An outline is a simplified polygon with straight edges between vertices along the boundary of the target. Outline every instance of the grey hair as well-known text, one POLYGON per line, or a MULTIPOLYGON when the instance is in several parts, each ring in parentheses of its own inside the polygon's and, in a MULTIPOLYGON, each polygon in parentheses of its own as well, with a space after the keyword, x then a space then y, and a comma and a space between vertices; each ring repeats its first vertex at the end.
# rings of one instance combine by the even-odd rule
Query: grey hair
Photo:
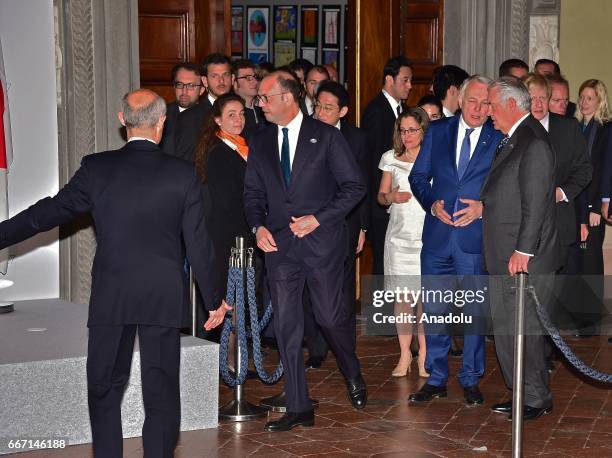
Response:
POLYGON ((459 96, 463 101, 465 91, 466 91, 468 85, 473 82, 478 82, 484 84, 488 86, 490 85, 492 81, 490 78, 476 74, 476 75, 471 76, 464 80, 460 87, 459 92, 459 96))
POLYGON ((513 98, 516 102, 517 106, 523 111, 529 112, 531 108, 531 98, 527 88, 520 79, 512 76, 506 76, 498 79, 489 84, 489 88, 499 88, 500 92, 500 100, 503 104, 507 103, 508 99, 513 98))
POLYGON ((155 126, 161 117, 166 114, 166 104, 163 98, 156 94, 154 100, 150 103, 135 110, 128 102, 128 98, 133 92, 127 92, 122 99, 122 109, 124 121, 127 128, 151 128, 155 126))

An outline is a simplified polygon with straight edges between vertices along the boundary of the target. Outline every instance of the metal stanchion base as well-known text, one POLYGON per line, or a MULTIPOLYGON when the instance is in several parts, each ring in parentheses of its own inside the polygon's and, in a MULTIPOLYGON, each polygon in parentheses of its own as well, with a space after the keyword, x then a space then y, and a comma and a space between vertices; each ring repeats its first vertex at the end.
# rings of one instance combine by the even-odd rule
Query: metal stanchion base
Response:
POLYGON ((2 314, 9 313, 14 311, 14 304, 12 303, 4 302, 0 302, 0 314, 2 314))
MULTIPOLYGON (((266 408, 272 412, 285 413, 287 401, 286 400, 286 394, 284 391, 280 393, 271 397, 265 398, 259 402, 259 406, 266 408)), ((314 407, 318 406, 319 402, 320 401, 311 399, 310 400, 314 407)))
POLYGON ((267 415, 267 409, 252 404, 245 400, 238 401, 234 399, 223 406, 219 409, 219 419, 222 420, 236 421, 236 422, 252 420, 258 418, 263 417, 267 415))

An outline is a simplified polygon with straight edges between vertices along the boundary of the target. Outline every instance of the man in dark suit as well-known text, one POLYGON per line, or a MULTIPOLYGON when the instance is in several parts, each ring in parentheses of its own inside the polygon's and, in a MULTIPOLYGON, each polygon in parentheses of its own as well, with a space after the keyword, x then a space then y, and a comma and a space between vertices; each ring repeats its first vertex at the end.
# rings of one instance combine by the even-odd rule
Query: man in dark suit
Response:
POLYGON ((199 66, 188 62, 176 64, 172 70, 172 80, 175 92, 175 101, 167 104, 166 117, 162 139, 159 145, 164 153, 172 155, 176 155, 176 128, 178 121, 179 114, 199 103, 200 96, 204 93, 204 87, 201 78, 201 74, 199 66))
POLYGON ((463 82, 470 76, 467 72, 458 66, 452 65, 444 65, 435 70, 432 83, 433 94, 442 102, 444 117, 451 117, 455 115, 459 109, 459 91, 463 82))
POLYGON ((325 67, 321 65, 314 65, 305 76, 305 95, 300 107, 305 116, 313 116, 315 112, 315 106, 318 87, 324 81, 330 80, 329 73, 325 67))
POLYGON ((402 55, 390 59, 385 65, 383 72, 383 87, 380 93, 368 103, 362 115, 360 127, 366 132, 368 139, 368 195, 370 210, 370 225, 368 233, 368 237, 372 244, 373 254, 373 275, 384 275, 384 243, 389 217, 386 207, 381 206, 376 199, 382 176, 382 171, 378 168, 382 155, 392 148, 393 136, 393 130, 397 117, 405 108, 403 101, 407 99, 411 90, 412 70, 412 63, 402 55))
MULTIPOLYGON (((349 94, 341 84, 331 81, 324 81, 319 85, 315 106, 315 118, 327 124, 338 128, 348 143, 356 161, 361 168, 364 181, 367 171, 367 140, 365 134, 347 121, 349 94)), ((356 276, 356 256, 362 251, 368 226, 369 210, 367 206, 367 197, 364 197, 360 203, 350 211, 347 217, 348 233, 348 255, 345 261, 343 288, 343 304, 353 321, 355 316, 356 276)), ((320 367, 327 355, 328 345, 319 326, 315 322, 309 299, 305 297, 305 334, 309 355, 305 367, 316 368, 320 367)), ((355 322, 352 327, 354 330, 355 322)))
POLYGON ((89 335, 87 369, 88 397, 94 453, 97 457, 122 457, 121 398, 128 380, 135 337, 137 330, 142 364, 142 386, 145 415, 143 430, 144 455, 148 457, 172 457, 179 433, 180 417, 179 374, 180 348, 179 329, 189 324, 189 295, 183 272, 184 252, 181 247, 183 237, 187 256, 198 279, 211 314, 205 326, 209 328, 220 325, 228 308, 224 301, 217 310, 216 293, 207 286, 207 280, 212 273, 212 246, 203 219, 203 208, 198 175, 192 166, 162 153, 158 145, 163 130, 165 102, 151 90, 137 90, 125 96, 119 118, 127 128, 128 143, 119 150, 85 156, 80 168, 65 187, 53 198, 45 198, 7 221, 0 223, 0 246, 5 247, 69 221, 79 214, 91 212, 96 227, 97 248, 92 271, 92 288, 88 318, 89 335))
POLYGON ((180 157, 193 163, 195 149, 199 141, 201 130, 204 120, 211 109, 213 104, 217 97, 232 90, 233 78, 231 67, 231 63, 228 57, 220 53, 212 53, 204 59, 201 66, 202 76, 202 81, 206 90, 206 94, 201 99, 197 105, 191 109, 186 111, 180 115, 176 131, 176 156, 180 157))
POLYGON ((576 104, 570 101, 569 100, 569 86, 567 80, 561 76, 561 69, 557 62, 549 59, 540 59, 535 63, 534 72, 548 79, 555 88, 553 82, 560 83, 563 87, 557 88, 558 94, 553 95, 551 98, 551 103, 553 103, 553 99, 558 100, 554 103, 560 107, 559 109, 563 113, 550 109, 555 113, 569 117, 573 119, 576 108, 576 104))
POLYGON ((239 95, 245 102, 245 110, 244 115, 245 119, 245 123, 242 135, 247 140, 257 131, 263 129, 267 124, 266 120, 260 107, 254 105, 254 99, 257 94, 257 89, 259 84, 256 77, 255 66, 250 60, 243 59, 232 62, 232 70, 234 78, 233 88, 235 94, 239 95))
MULTIPOLYGON (((481 276, 485 274, 482 265, 482 235, 480 190, 490 168, 501 135, 488 121, 488 78, 476 75, 465 80, 459 90, 459 103, 461 114, 432 123, 427 132, 409 178, 413 193, 426 212, 422 236, 421 271, 425 288, 434 290, 459 288, 449 276, 481 276)), ((427 353, 425 368, 431 374, 426 384, 410 396, 411 402, 426 402, 433 398, 446 396, 446 387, 449 375, 448 356, 451 343, 450 330, 435 326, 426 326, 427 353)), ((484 403, 478 386, 485 369, 485 357, 484 326, 465 328, 462 368, 458 375, 468 405, 484 403)), ((423 300, 423 311, 429 315, 451 315, 459 313, 440 300, 423 300)), ((475 302, 464 306, 464 311, 478 321, 483 315, 480 304, 475 302)))
POLYGON ((304 330, 302 294, 306 283, 309 290, 315 318, 336 356, 339 367, 347 382, 348 397, 355 408, 364 408, 367 400, 367 390, 356 354, 351 321, 342 304, 342 281, 348 246, 345 217, 366 194, 360 170, 346 142, 338 130, 310 117, 304 117, 299 108, 300 84, 290 73, 277 71, 264 78, 258 90, 258 102, 271 125, 252 137, 245 179, 244 201, 246 218, 256 236, 258 247, 266 253, 266 267, 274 311, 274 329, 284 368, 287 412, 280 420, 267 423, 265 429, 271 431, 285 431, 299 425, 310 426, 314 424, 314 415, 305 379, 305 371, 301 347, 304 330))
MULTIPOLYGON (((484 251, 487 270, 490 274, 490 300, 497 355, 506 384, 511 389, 513 385, 514 340, 515 328, 515 274, 529 273, 528 282, 534 289, 541 303, 546 307, 551 299, 555 272, 562 266, 555 217, 555 157, 545 129, 530 113, 530 96, 523 83, 515 78, 507 77, 496 81, 489 87, 489 101, 491 105, 491 116, 496 127, 506 135, 500 144, 489 174, 482 188, 484 251)), ((525 308, 525 342, 524 419, 534 419, 553 410, 545 353, 545 336, 537 315, 533 298, 527 292, 525 308)), ((495 412, 512 414, 510 401, 492 406, 495 412)))

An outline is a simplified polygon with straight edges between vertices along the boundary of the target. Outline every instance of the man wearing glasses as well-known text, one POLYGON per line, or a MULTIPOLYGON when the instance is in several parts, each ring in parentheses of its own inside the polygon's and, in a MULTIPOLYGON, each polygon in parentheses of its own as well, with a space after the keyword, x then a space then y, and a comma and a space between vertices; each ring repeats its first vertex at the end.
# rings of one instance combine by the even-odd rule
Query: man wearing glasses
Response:
POLYGON ((257 94, 259 83, 255 71, 255 66, 250 60, 244 59, 236 60, 232 65, 232 70, 234 78, 233 88, 235 93, 244 99, 245 103, 245 125, 243 131, 242 136, 248 140, 253 133, 263 128, 267 124, 261 108, 254 104, 254 99, 257 94))
MULTIPOLYGON (((474 294, 471 290, 484 288, 478 276, 484 275, 482 255, 482 204, 480 200, 480 190, 488 173, 502 135, 487 121, 489 113, 488 92, 489 79, 476 75, 465 79, 459 90, 460 114, 431 123, 409 177, 412 192, 426 212, 422 238, 421 271, 424 287, 435 292, 459 288, 474 294), (464 276, 461 287, 456 284, 459 276, 464 276)), ((484 400, 478 386, 485 369, 485 351, 482 324, 482 305, 475 301, 460 308, 437 300, 423 301, 423 312, 429 316, 444 316, 465 314, 472 317, 473 328, 464 327, 464 345, 462 366, 458 375, 467 405, 483 404, 484 400)), ((419 391, 410 395, 410 402, 427 402, 447 395, 446 387, 449 375, 448 355, 451 343, 450 327, 429 326, 425 324, 427 351, 425 367, 430 374, 428 381, 419 391)))
POLYGON ((160 146, 163 152, 171 155, 175 155, 176 127, 179 114, 188 109, 198 104, 200 96, 204 93, 204 87, 201 80, 201 71, 197 65, 189 62, 176 64, 172 70, 172 80, 175 93, 175 101, 167 104, 167 116, 164 128, 162 140, 160 146))
POLYGON ((262 80, 256 100, 271 124, 251 138, 244 187, 244 204, 246 218, 256 237, 258 247, 264 252, 269 285, 274 311, 274 330, 285 372, 286 414, 278 420, 266 423, 265 429, 269 431, 287 431, 296 426, 311 426, 315 423, 313 407, 308 395, 302 351, 304 324, 302 293, 307 283, 315 318, 336 356, 338 365, 347 383, 348 398, 355 408, 364 409, 367 399, 367 390, 355 351, 354 326, 344 310, 342 299, 344 264, 348 254, 346 216, 364 198, 366 187, 360 169, 345 139, 338 130, 310 117, 304 116, 299 107, 300 83, 288 72, 276 71, 262 80))

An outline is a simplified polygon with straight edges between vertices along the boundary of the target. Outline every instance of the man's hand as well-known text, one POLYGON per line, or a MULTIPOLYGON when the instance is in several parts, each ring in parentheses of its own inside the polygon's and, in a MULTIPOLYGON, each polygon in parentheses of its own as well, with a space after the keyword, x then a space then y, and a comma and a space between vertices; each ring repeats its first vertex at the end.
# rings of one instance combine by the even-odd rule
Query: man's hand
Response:
POLYGON ((406 192, 399 191, 399 185, 393 188, 391 192, 385 194, 385 198, 387 202, 399 204, 407 202, 412 198, 412 193, 405 191, 406 192))
POLYGON ((508 264, 508 268, 510 275, 514 275, 521 272, 528 273, 528 263, 530 259, 530 256, 523 254, 519 253, 515 251, 511 256, 508 264))
POLYGON ((364 230, 360 230, 358 240, 356 249, 355 253, 358 254, 363 250, 364 245, 366 237, 366 232, 365 234, 364 230))
MULTIPOLYGON (((595 227, 600 225, 601 219, 601 215, 597 213, 591 212, 589 214, 589 224, 591 227, 595 227)), ((602 205, 602 211, 603 209, 603 203, 602 205)))
POLYGON ((601 207, 601 215, 607 223, 612 223, 612 218, 609 217, 609 202, 602 202, 601 207))
POLYGON ((275 240, 270 232, 264 226, 260 226, 256 232, 256 236, 257 246, 263 251, 267 253, 272 252, 278 251, 275 240))
POLYGON ((225 316, 226 312, 233 309, 223 299, 219 308, 213 311, 209 312, 209 319, 205 322, 204 327, 205 330, 208 331, 218 326, 223 323, 225 316))
POLYGON ((564 194, 560 187, 556 187, 555 192, 556 199, 556 203, 563 201, 565 196, 564 195, 564 194))
POLYGON ((320 225, 314 215, 308 215, 300 217, 292 217, 292 222, 289 226, 294 235, 301 238, 309 234, 319 227, 320 225))
POLYGON ((587 239, 589 234, 589 230, 587 224, 580 224, 580 240, 581 242, 585 242, 587 239))
POLYGON ((444 210, 444 200, 436 200, 432 206, 432 212, 434 216, 444 223, 449 225, 453 225, 450 215, 444 210))
POLYGON ((466 226, 473 222, 474 220, 479 219, 482 215, 483 206, 481 202, 477 200, 460 198, 460 202, 468 205, 468 206, 454 213, 452 217, 456 217, 461 216, 454 223, 454 227, 461 227, 466 226))

